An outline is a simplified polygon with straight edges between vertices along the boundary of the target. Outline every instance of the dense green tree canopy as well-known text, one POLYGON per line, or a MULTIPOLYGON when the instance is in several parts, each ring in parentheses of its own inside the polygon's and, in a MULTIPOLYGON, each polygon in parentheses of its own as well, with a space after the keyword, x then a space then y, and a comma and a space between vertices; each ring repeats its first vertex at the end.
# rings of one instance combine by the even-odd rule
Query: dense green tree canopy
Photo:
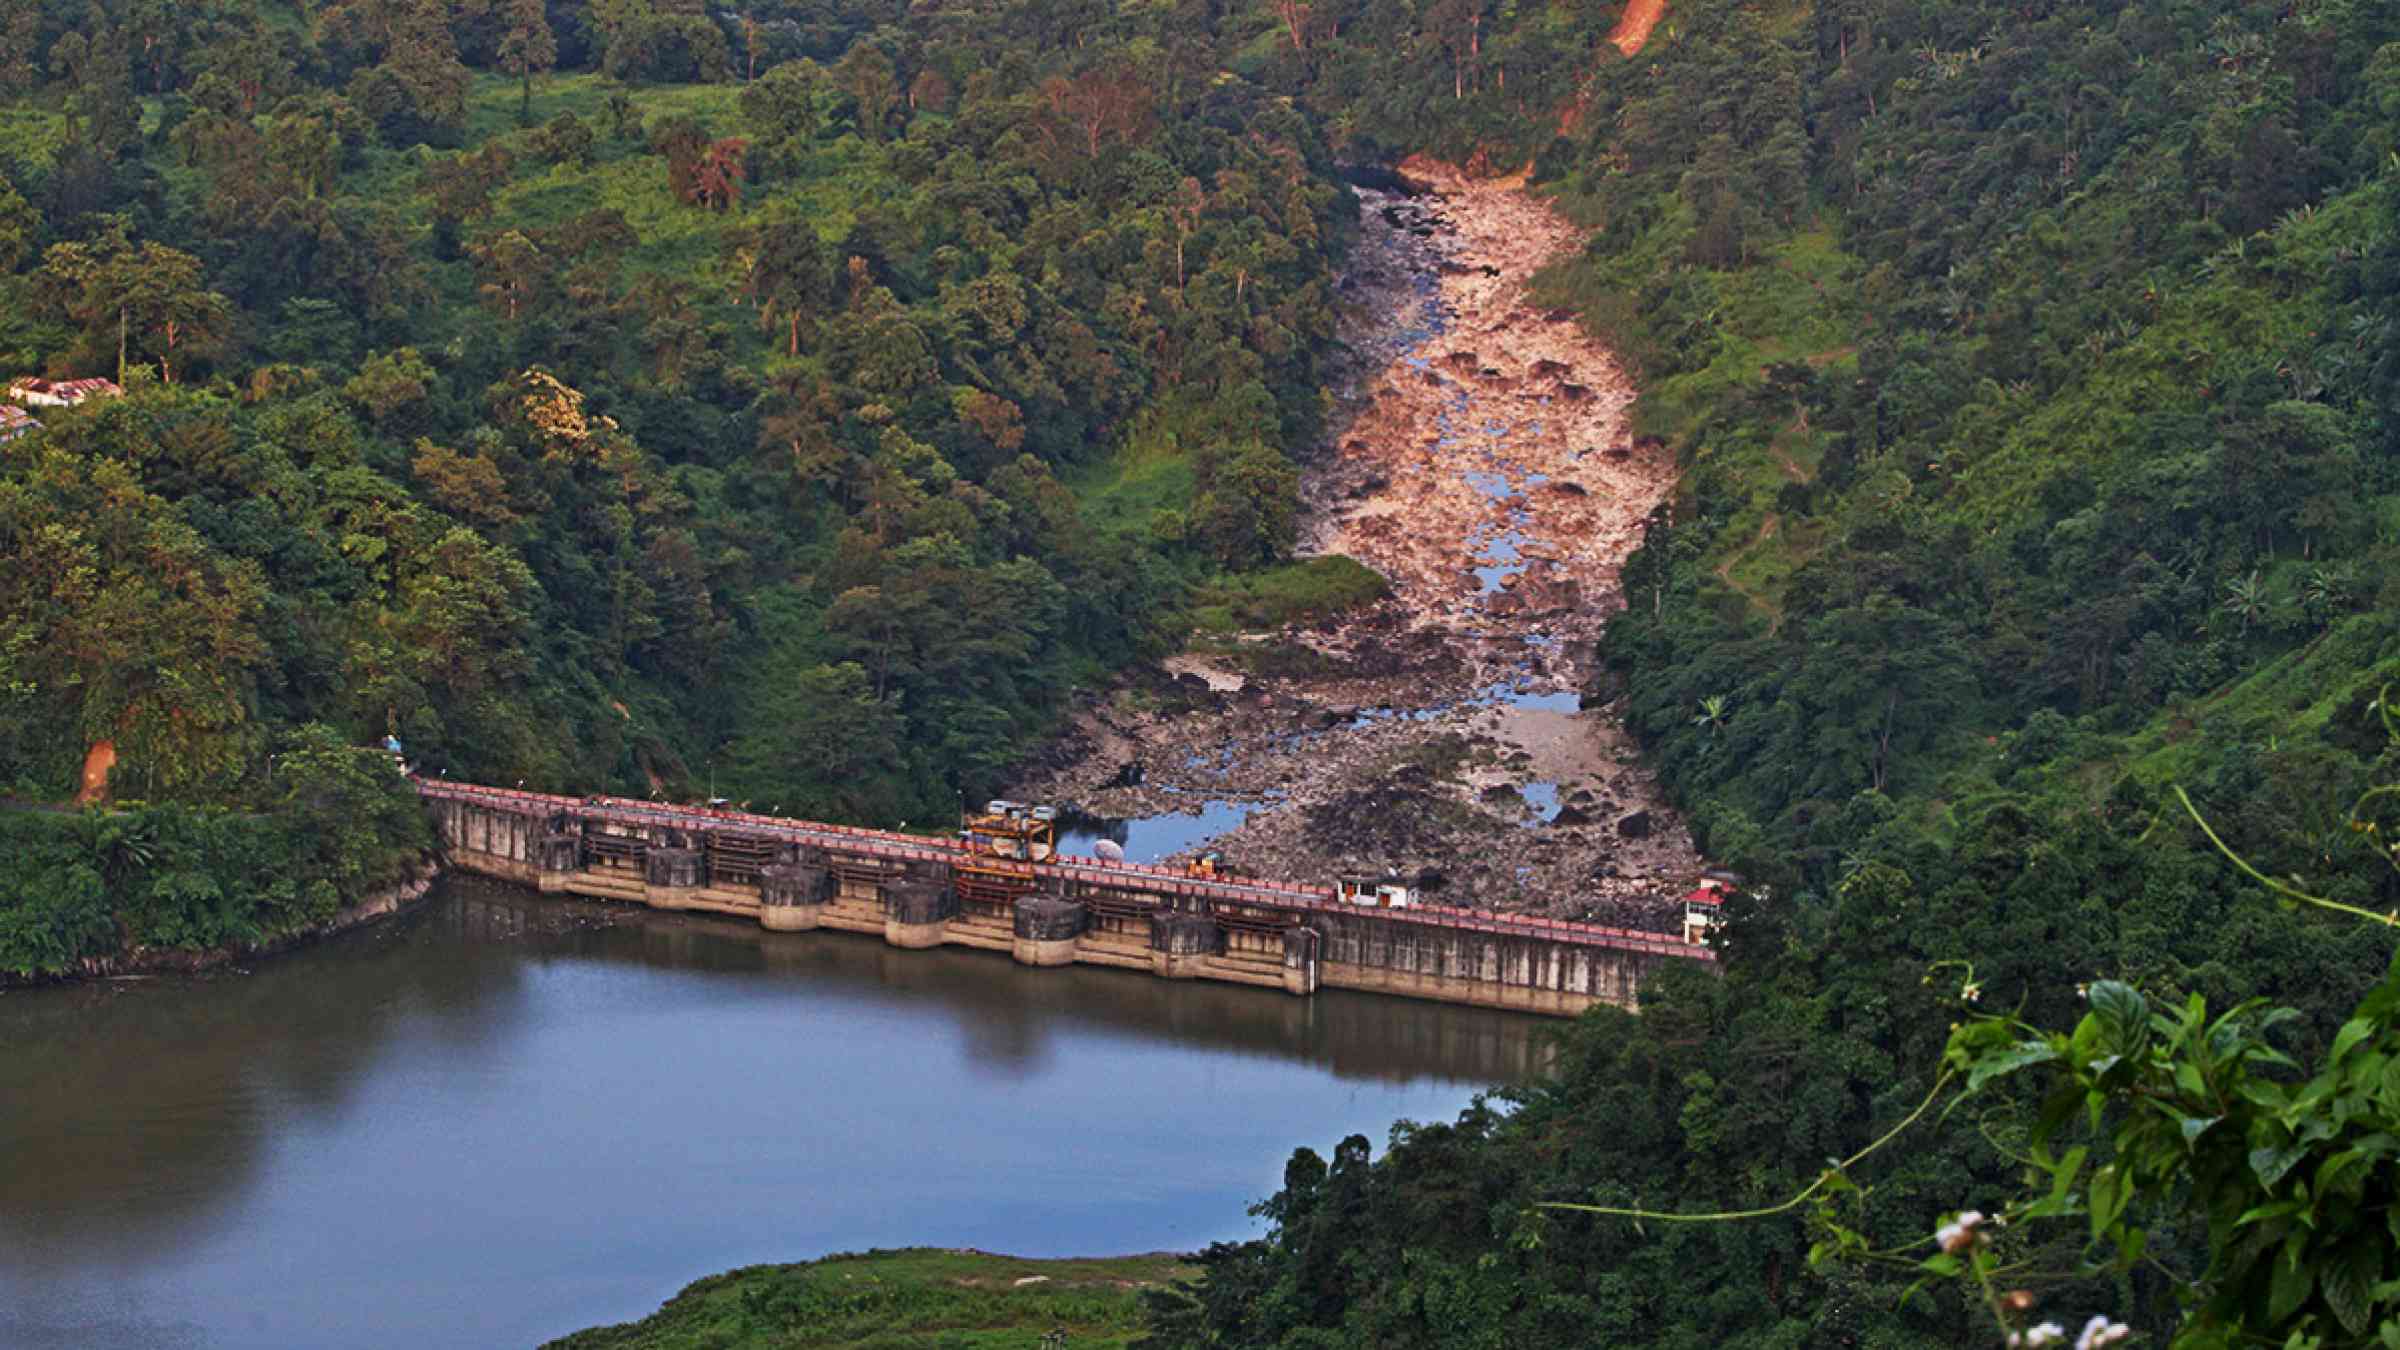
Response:
POLYGON ((1319 416, 1313 363, 1331 329, 1328 272, 1350 209, 1309 120, 1254 84, 1148 77, 1242 36, 1204 10, 1158 10, 1064 30, 1052 8, 761 3, 736 19, 668 0, 558 5, 395 0, 160 7, 127 2, 90 10, 32 3, 9 11, 28 55, 0 152, 0 360, 20 373, 138 375, 126 400, 64 411, 0 469, 0 543, 14 559, 4 611, 23 641, 0 775, 35 793, 63 792, 88 740, 112 738, 133 782, 228 800, 253 795, 279 728, 319 720, 362 742, 398 731, 429 768, 566 787, 689 792, 707 771, 737 795, 865 819, 926 818, 990 785, 1073 682, 1158 642, 1183 586, 1217 568, 1271 561, 1289 546, 1296 480, 1286 456, 1319 416), (1199 424, 1190 535, 1090 514, 1127 463, 1199 424), (819 727, 863 728, 855 753, 828 760, 819 727))
MULTIPOLYGON (((1636 427, 1679 451, 1687 478, 1625 574, 1628 606, 1609 632, 1614 688, 1710 853, 1753 879, 1725 937, 1722 977, 1659 981, 1639 1016, 1595 1013, 1567 1035, 1558 1077, 1446 1124, 1401 1127, 1380 1159, 1363 1138, 1294 1159, 1264 1241, 1218 1248, 1202 1286, 1159 1303, 1155 1345, 1960 1345, 1999 1338, 1972 1285, 1902 1297, 1916 1263, 1812 1265, 1806 1208, 1734 1224, 1643 1223, 1537 1208, 1548 1200, 1693 1213, 1773 1208, 1911 1112, 1937 1077, 1959 989, 1944 963, 1972 962, 1980 1001, 2039 1028, 2075 1025, 2079 986, 2116 978, 2168 1009, 2265 997, 2300 1011, 2275 1034, 2299 1063, 2316 1063, 2393 953, 2389 931, 2280 911, 2208 844, 2168 790, 2179 784, 2258 867, 2379 912, 2400 904, 2392 868, 2362 865, 2349 803, 2400 769, 2375 713, 2400 668, 2400 500, 2391 353, 2400 225, 2390 73, 2400 55, 2400 15, 2372 5, 1819 3, 1776 8, 1677 0, 1637 56, 1609 45, 1618 5, 1259 5, 1235 70, 1297 97, 1352 154, 1430 150, 1503 168, 1523 164, 1596 230, 1587 252, 1543 281, 1619 348, 1644 386, 1636 427)), ((1877 1242, 1923 1241, 1944 1214, 2007 1209, 2037 1102, 2011 1083, 1853 1168, 1845 1220, 1877 1242)), ((2037 1250, 2044 1311, 2105 1310, 2162 1336, 2211 1295, 2206 1203, 2141 1219, 2159 1265, 2085 1261, 2072 1242, 2037 1250)), ((2357 1289, 2337 1284, 2317 1329, 2352 1335, 2357 1289)))

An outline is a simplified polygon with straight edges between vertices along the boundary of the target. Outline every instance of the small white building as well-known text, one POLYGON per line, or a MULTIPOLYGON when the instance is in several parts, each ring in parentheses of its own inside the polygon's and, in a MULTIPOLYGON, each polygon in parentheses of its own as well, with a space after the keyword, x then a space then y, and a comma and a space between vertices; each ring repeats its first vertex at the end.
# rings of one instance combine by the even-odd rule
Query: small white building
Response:
POLYGON ((8 388, 8 397, 13 401, 29 407, 73 407, 95 398, 112 398, 122 396, 124 390, 113 381, 98 377, 72 380, 56 381, 35 377, 28 377, 13 382, 8 388))
POLYGON ((1722 907, 1731 887, 1715 877, 1704 877, 1685 898, 1684 941, 1694 945, 1710 945, 1714 933, 1722 922, 1722 907))
POLYGON ((1403 882, 1391 878, 1343 877, 1337 883, 1337 896, 1342 903, 1379 908, 1411 908, 1418 902, 1414 890, 1403 882))

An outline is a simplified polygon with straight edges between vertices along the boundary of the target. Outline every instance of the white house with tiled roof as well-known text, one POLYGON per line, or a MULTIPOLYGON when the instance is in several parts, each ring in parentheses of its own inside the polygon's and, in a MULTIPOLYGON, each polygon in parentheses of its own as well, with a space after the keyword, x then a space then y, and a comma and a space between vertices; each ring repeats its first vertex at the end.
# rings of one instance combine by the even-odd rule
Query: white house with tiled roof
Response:
POLYGON ((110 398, 122 396, 123 390, 115 382, 104 378, 90 378, 61 381, 53 381, 36 377, 28 377, 12 382, 8 388, 8 396, 12 401, 32 407, 72 407, 94 398, 110 398))

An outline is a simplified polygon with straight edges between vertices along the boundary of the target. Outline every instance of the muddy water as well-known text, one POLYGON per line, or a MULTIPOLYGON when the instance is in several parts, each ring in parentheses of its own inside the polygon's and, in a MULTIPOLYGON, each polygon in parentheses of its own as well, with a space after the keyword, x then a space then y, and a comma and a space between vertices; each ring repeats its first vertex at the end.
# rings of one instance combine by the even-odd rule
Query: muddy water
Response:
POLYGON ((13 1350, 525 1346, 588 1324, 640 1316, 692 1278, 741 1264, 921 1242, 1054 1256, 1195 1247, 1254 1231, 1244 1208, 1275 1189, 1289 1150, 1361 1132, 1380 1142, 1394 1118, 1447 1119, 1482 1087, 1533 1071, 1548 1021, 1332 992, 1312 999, 1081 967, 1033 972, 984 953, 899 952, 848 934, 769 935, 742 923, 538 898, 482 883, 447 883, 417 912, 237 974, 0 994, 0 1345, 13 1350))
POLYGON ((1340 284, 1347 311, 1333 376, 1338 429, 1305 477, 1304 553, 1346 553, 1391 581, 1392 598, 1332 632, 1258 633, 1174 657, 1161 678, 1089 710, 1052 763, 1013 793, 1158 827, 1146 839, 1220 850, 1246 871, 1321 881, 1340 871, 1387 870, 1428 879, 1448 902, 1671 928, 1699 859, 1609 709, 1585 706, 1607 618, 1623 605, 1618 576, 1647 516, 1673 489, 1672 460, 1633 443, 1625 417, 1636 393, 1618 364, 1569 317, 1534 305, 1526 285, 1542 265, 1581 243, 1579 231, 1519 185, 1471 181, 1436 164, 1407 166, 1435 190, 1415 197, 1362 191, 1363 238, 1340 284), (1212 801, 1217 833, 1198 833, 1186 805, 1212 801))

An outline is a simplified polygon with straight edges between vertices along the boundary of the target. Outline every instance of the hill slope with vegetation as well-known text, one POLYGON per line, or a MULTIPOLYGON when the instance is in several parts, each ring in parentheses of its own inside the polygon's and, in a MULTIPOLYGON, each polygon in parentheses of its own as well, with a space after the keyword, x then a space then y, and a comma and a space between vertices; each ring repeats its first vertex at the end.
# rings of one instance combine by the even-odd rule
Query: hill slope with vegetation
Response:
POLYGON ((752 4, 738 16, 678 0, 147 4, 15 1, 0 7, 0 376, 114 377, 127 396, 35 410, 43 429, 0 446, 0 781, 26 797, 63 796, 90 745, 113 748, 119 796, 231 804, 261 799, 273 751, 307 725, 365 744, 396 734, 421 769, 488 781, 734 799, 842 820, 938 820, 989 788, 1075 685, 1162 646, 1188 589, 1277 559, 1291 543, 1296 478, 1285 448, 1308 443, 1322 411, 1314 364, 1331 331, 1329 271, 1353 210, 1307 117, 1261 87, 1222 75, 1215 17, 1203 6, 1073 15, 1051 5, 752 4))
POLYGON ((1188 587, 1277 556, 1291 536, 1294 447, 1310 442, 1348 204, 1331 164, 1424 151, 1532 176, 1596 233, 1545 285, 1615 344, 1643 383, 1642 426, 1683 457, 1686 485, 1630 566, 1609 644, 1619 698, 1710 853, 1753 879, 1723 939, 1722 977, 1665 977, 1636 1017, 1598 1012, 1569 1032, 1557 1080, 1451 1121, 1295 1157, 1265 1240, 1216 1249, 1189 1293, 1157 1300, 1160 1345, 1952 1345, 1985 1335, 2008 1284, 1905 1290, 1925 1273, 2024 1278, 2047 1307, 2098 1308, 2205 1345, 2267 1327, 2348 1345, 2387 1298, 2389 1138, 2291 1168, 2375 1112, 2391 1018, 2389 929, 2273 904, 2202 831, 2284 886, 2366 913, 2400 908, 2386 785, 2400 781, 2382 690, 2399 678, 2400 12, 2357 0, 1677 2, 1632 58, 1610 45, 1617 3, 790 3, 716 11, 686 0, 0 5, 0 363, 50 375, 122 374, 132 388, 0 447, 0 776, 56 796, 95 740, 145 794, 257 801, 279 740, 400 734, 423 761, 466 775, 737 797, 855 819, 943 816, 1039 731, 1065 687, 1160 644, 1188 587), (2070 1173, 2053 1194, 2090 1224, 1998 1271, 1920 1265, 1934 1223, 1965 1208, 2008 1213, 2060 1128, 2012 1069, 2051 1072, 2137 1126, 2075 1145, 2117 1181, 2070 1173), (2272 1028, 2188 1022, 2256 996, 2297 1010, 2272 1028), (1914 1116, 1946 1068, 1984 1080, 1973 1105, 1914 1116), (1696 1224, 1538 1207, 1555 1202, 1756 1218, 1696 1224), (1850 1235, 1893 1262, 1811 1260, 1850 1235))
POLYGON ((1620 1344, 1694 1346, 1996 1344, 1993 1300, 2024 1287, 2045 1319, 2105 1310, 2163 1338, 2195 1307, 2187 1343, 2367 1344, 2397 1268, 2375 1204, 2393 1163, 2373 1140, 2320 1175, 2292 1173, 2276 1129, 2330 1133, 2388 1031, 2390 930, 2308 905, 2289 913, 2206 839, 2201 817, 2261 873, 2373 913, 2400 905, 2388 851, 2400 754, 2379 716, 2400 675, 2400 503, 2393 326, 2400 285, 2400 14, 2367 4, 1677 3, 1633 59, 1605 44, 1620 7, 1279 5, 1299 22, 1249 48, 1246 73, 1301 100, 1349 154, 1427 149, 1533 177, 1597 229, 1585 255, 1546 277, 1551 296, 1613 340, 1643 383, 1640 427, 1681 454, 1685 490, 1652 524, 1609 638, 1614 688, 1710 851, 1754 880, 1723 939, 1723 977, 1663 980, 1637 1017, 1598 1012, 1569 1033, 1558 1080, 1459 1118, 1295 1157, 1264 1241, 1216 1249, 1190 1298, 1161 1301, 1161 1346, 1620 1344), (2008 1241, 1992 1285, 1919 1282, 1935 1225, 1962 1209, 2013 1214, 2028 1171, 2053 1185, 2038 1073, 2000 1073, 1825 1183, 1822 1174, 1912 1116, 1944 1072, 2002 1044, 2020 1068, 2069 1057, 2021 1030, 1969 1051, 1950 1030, 2002 1009, 2029 1028, 2074 1028, 2089 988, 2142 988, 2155 1008, 2291 1005, 2259 1048, 2325 1070, 2325 1088, 2263 1060, 2249 1144, 2191 1151, 2221 1119, 2176 1096, 2176 1074, 2232 1092, 2256 1018, 2204 1035, 2120 1011, 2116 1020, 2191 1059, 2134 1082, 2132 1029, 2106 1069, 2084 1031, 2073 1064, 2111 1130, 2160 1101, 2182 1111, 2182 1163, 2096 1125, 2056 1195, 2074 1222, 2008 1241), (1753 1218, 1695 1223, 1541 1208, 1555 1202, 1753 1218))
POLYGON ((1000 10, 762 4, 730 36, 696 5, 452 5, 433 0, 357 0, 340 5, 12 6, 11 139, 0 146, 9 294, 0 354, 19 373, 127 376, 134 396, 59 414, 8 453, 0 521, 16 700, 0 733, 0 773, 52 787, 89 740, 113 739, 125 774, 176 791, 239 777, 280 727, 321 720, 362 738, 396 732, 425 763, 558 785, 695 783, 860 819, 937 813, 1019 746, 1066 684, 1144 649, 1185 581, 1271 558, 1289 541, 1290 473, 1279 447, 1303 440, 1319 411, 1312 364, 1327 332, 1326 263, 1346 224, 1306 119, 1249 84, 1215 80, 1207 28, 1166 12, 1095 31, 1028 4, 1000 10), (1132 520, 1082 507, 1155 449, 1179 459, 1181 490, 1132 520))

